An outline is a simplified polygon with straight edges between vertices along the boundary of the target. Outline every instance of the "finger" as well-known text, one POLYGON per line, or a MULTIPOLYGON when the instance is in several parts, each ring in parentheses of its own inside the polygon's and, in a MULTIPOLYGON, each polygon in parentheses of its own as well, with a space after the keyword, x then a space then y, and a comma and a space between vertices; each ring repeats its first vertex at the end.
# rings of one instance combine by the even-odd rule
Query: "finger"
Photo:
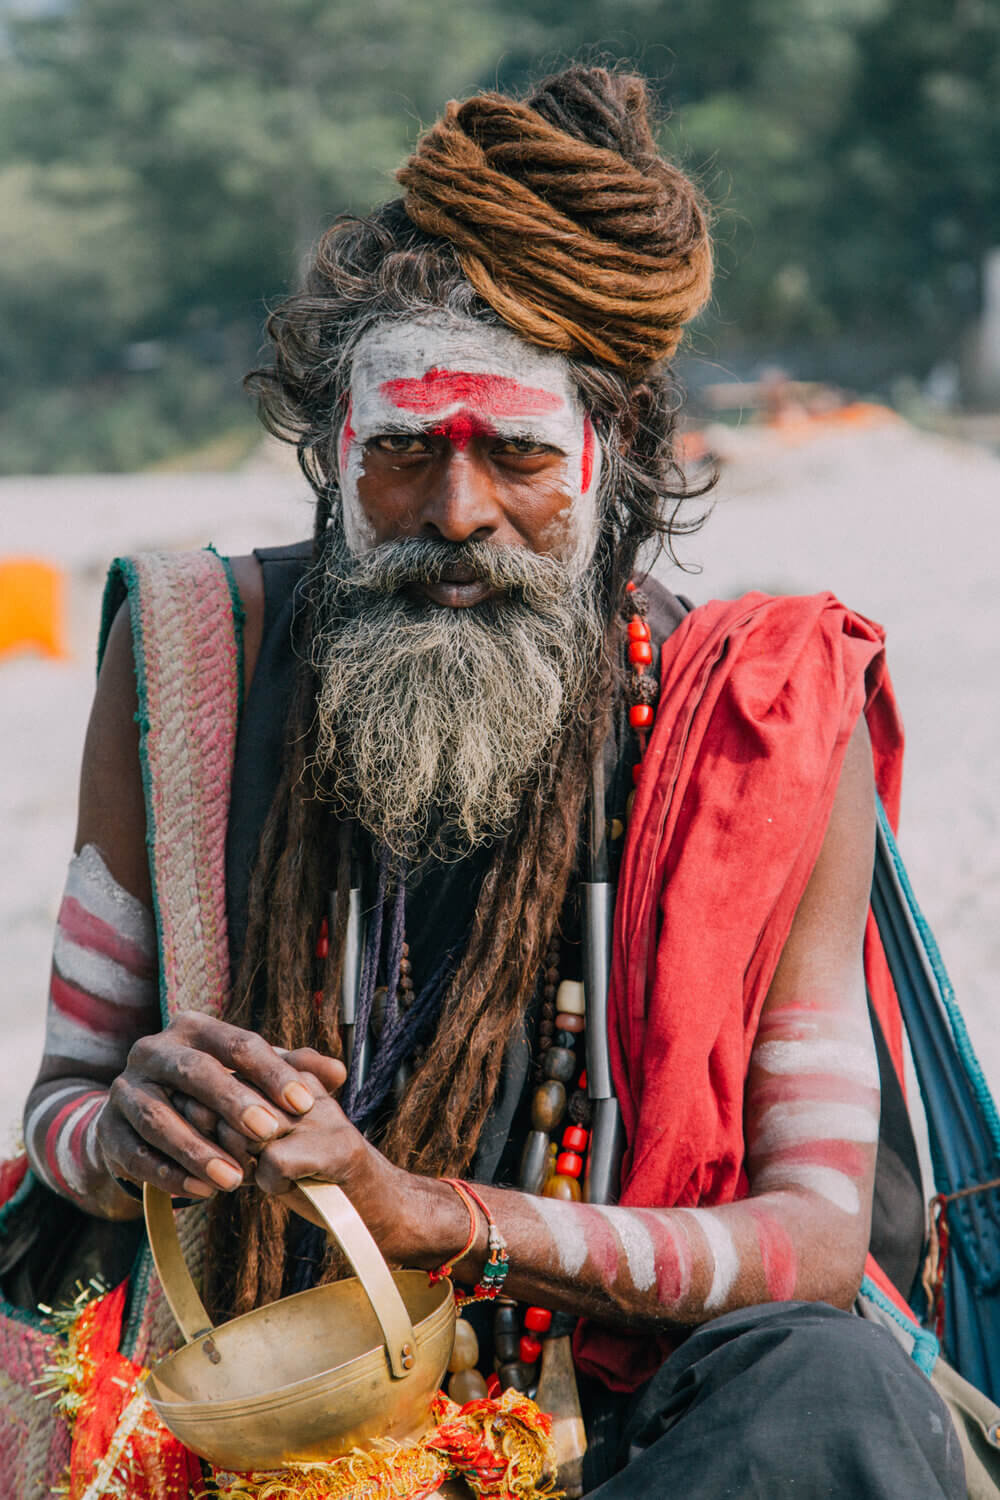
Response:
POLYGON ((257 1160, 255 1182, 265 1192, 279 1195, 288 1191, 292 1183, 303 1178, 318 1177, 328 1181, 346 1183, 356 1174, 360 1159, 368 1149, 362 1137, 333 1100, 323 1104, 323 1128, 315 1128, 312 1124, 264 1146, 257 1160))
POLYGON ((211 1187, 231 1191, 242 1183, 244 1175, 241 1165, 221 1149, 215 1141, 206 1139, 191 1127, 173 1107, 165 1091, 147 1079, 131 1077, 128 1070, 112 1083, 110 1094, 111 1105, 146 1145, 181 1168, 185 1175, 196 1179, 211 1187))
POLYGON ((216 1133, 216 1139, 223 1150, 236 1159, 240 1164, 246 1177, 252 1177, 254 1170, 257 1153, 263 1148, 263 1143, 250 1141, 241 1132, 234 1130, 224 1121, 220 1121, 216 1133))
POLYGON ((190 1096, 175 1092, 170 1095, 171 1103, 180 1115, 201 1135, 209 1139, 215 1138, 219 1124, 219 1117, 215 1112, 190 1096))
POLYGON ((263 1039, 210 1017, 187 1015, 160 1034, 140 1038, 129 1055, 129 1070, 152 1081, 168 1092, 182 1092, 218 1114, 250 1138, 268 1139, 306 1112, 305 1101, 311 1109, 315 1098, 298 1071, 286 1064, 263 1039), (295 1107, 289 1111, 277 1105, 260 1090, 263 1081, 274 1095, 291 1096, 295 1107))
POLYGON ((215 1196, 216 1189, 198 1178, 185 1173, 182 1168, 143 1141, 125 1120, 118 1118, 110 1128, 100 1134, 101 1151, 109 1171, 116 1177, 140 1185, 147 1182, 174 1196, 207 1199, 215 1196))
POLYGON ((318 1079, 327 1093, 336 1093, 346 1080, 347 1072, 345 1065, 341 1060, 330 1057, 310 1047, 303 1047, 285 1054, 285 1060, 298 1069, 311 1074, 318 1079))

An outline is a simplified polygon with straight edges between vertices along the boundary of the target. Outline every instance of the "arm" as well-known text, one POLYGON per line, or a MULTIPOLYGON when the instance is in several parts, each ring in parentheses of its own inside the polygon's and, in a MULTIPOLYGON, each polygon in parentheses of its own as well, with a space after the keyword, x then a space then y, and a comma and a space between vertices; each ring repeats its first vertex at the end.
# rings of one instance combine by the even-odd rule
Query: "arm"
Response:
MULTIPOLYGON (((506 1284, 511 1296, 620 1325, 649 1328, 697 1323, 740 1306, 794 1297, 849 1306, 860 1280, 867 1248, 879 1109, 877 1069, 866 1010, 862 945, 870 885, 874 836, 873 778, 867 732, 862 722, 850 744, 823 848, 799 908, 764 1008, 747 1080, 746 1123, 750 1197, 717 1209, 611 1208, 562 1203, 493 1188, 481 1189, 508 1243, 512 1268, 506 1284)), ((455 1252, 467 1235, 465 1211, 449 1188, 390 1167, 344 1120, 334 1100, 323 1101, 288 1135, 264 1148, 256 1174, 259 1185, 280 1193, 293 1178, 316 1172, 342 1182, 389 1257, 431 1267, 455 1252)), ((456 1270, 460 1280, 471 1283, 478 1277, 486 1250, 482 1225, 475 1249, 456 1270)))
MULTIPOLYGON (((203 1085, 218 1105, 220 1088, 234 1128, 244 1126, 250 1110, 265 1103, 259 1091, 232 1080, 234 1028, 218 1030, 203 1018, 186 1019, 161 1038, 154 922, 145 836, 145 804, 141 780, 129 614, 126 606, 112 625, 85 742, 76 843, 56 930, 44 1057, 25 1109, 24 1140, 34 1171, 55 1190, 102 1217, 130 1218, 141 1209, 115 1180, 116 1175, 142 1181, 143 1173, 179 1192, 204 1197, 243 1180, 241 1163, 209 1140, 214 1114, 204 1110, 194 1172, 173 1153, 173 1135, 183 1127, 185 1141, 198 1134, 177 1113, 163 1088, 135 1078, 147 1050, 156 1060, 164 1047, 184 1065, 184 1050, 207 1048, 214 1067, 203 1085), (150 1119, 154 1119, 156 1141, 146 1139, 150 1119), (213 1045, 227 1060, 221 1064, 210 1056, 213 1045), (128 1072, 131 1088, 114 1082, 128 1072)), ((256 1071, 256 1082, 285 1107, 271 1114, 275 1130, 286 1128, 290 1118, 312 1104, 312 1092, 286 1094, 296 1079, 295 1066, 254 1037, 244 1067, 256 1071)), ((237 576, 247 615, 247 675, 251 676, 261 635, 263 596, 259 569, 253 557, 237 560, 237 576)), ((308 1060, 330 1083, 340 1067, 308 1060)))

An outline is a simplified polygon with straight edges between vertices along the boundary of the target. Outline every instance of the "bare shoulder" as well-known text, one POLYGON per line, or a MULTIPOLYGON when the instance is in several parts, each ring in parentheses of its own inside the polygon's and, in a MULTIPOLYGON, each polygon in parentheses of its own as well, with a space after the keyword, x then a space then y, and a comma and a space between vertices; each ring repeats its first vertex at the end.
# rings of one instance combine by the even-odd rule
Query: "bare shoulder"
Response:
POLYGON ((148 906, 152 901, 145 841, 145 806, 139 758, 139 731, 136 718, 138 704, 129 607, 126 601, 118 611, 110 629, 84 743, 75 849, 79 851, 85 844, 96 846, 117 882, 148 906))
POLYGON ((853 731, 846 750, 823 844, 798 908, 767 1003, 782 1003, 789 993, 804 984, 822 983, 835 974, 842 982, 853 974, 864 990, 861 952, 871 888, 875 840, 875 787, 870 737, 863 716, 853 731))
MULTIPOLYGON (((139 752, 139 730, 135 719, 138 707, 129 604, 123 603, 111 625, 86 734, 82 763, 75 850, 91 843, 99 850, 116 881, 148 906, 152 900, 146 841, 146 813, 139 752)), ((249 687, 260 646, 264 615, 264 586, 258 558, 251 554, 229 560, 245 615, 245 688, 249 687)))

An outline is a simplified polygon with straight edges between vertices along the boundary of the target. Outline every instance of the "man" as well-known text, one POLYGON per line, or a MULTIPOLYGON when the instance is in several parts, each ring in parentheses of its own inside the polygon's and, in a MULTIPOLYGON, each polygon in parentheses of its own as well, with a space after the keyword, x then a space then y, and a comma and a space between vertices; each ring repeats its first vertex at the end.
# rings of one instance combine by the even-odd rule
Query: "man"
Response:
POLYGON ((26 1142, 37 1172, 57 1191, 110 1220, 135 1216, 134 1184, 151 1181, 184 1198, 210 1200, 214 1305, 240 1312, 324 1275, 321 1249, 281 1202, 299 1177, 341 1183, 390 1261, 453 1271, 463 1285, 496 1278, 532 1318, 480 1326, 482 1365, 460 1388, 477 1395, 497 1367, 504 1383, 532 1387, 531 1358, 553 1312, 583 1319, 574 1344, 591 1439, 587 1482, 600 1493, 962 1495, 962 1464, 944 1407, 887 1335, 850 1315, 869 1244, 880 1096, 862 964, 873 848, 872 734, 884 792, 892 798, 898 745, 876 631, 831 601, 748 600, 693 612, 653 589, 646 614, 626 589, 643 542, 666 535, 684 486, 670 456, 674 391, 663 364, 708 293, 710 258, 703 207, 689 181, 656 154, 641 80, 573 68, 541 85, 526 106, 494 95, 451 106, 401 174, 407 198, 325 236, 304 290, 271 320, 277 363, 257 376, 266 421, 295 442, 318 499, 313 546, 232 561, 242 611, 244 711, 229 810, 226 894, 235 977, 224 1018, 190 1012, 159 1029, 155 903, 145 844, 158 836, 143 783, 128 610, 111 626, 85 752, 77 846, 57 933, 47 1055, 26 1110, 26 1142), (584 1026, 575 884, 585 872, 588 794, 621 862, 608 1043, 628 1141, 618 1207, 579 1202, 580 1141, 593 1121, 574 1048, 584 1026), (345 1066, 338 1007, 346 945, 347 888, 362 890, 368 926, 354 1047, 345 1066), (615 821, 636 782, 625 854, 615 821), (595 763, 609 771, 606 807, 591 789, 595 763), (664 638, 658 706, 651 665, 664 638))

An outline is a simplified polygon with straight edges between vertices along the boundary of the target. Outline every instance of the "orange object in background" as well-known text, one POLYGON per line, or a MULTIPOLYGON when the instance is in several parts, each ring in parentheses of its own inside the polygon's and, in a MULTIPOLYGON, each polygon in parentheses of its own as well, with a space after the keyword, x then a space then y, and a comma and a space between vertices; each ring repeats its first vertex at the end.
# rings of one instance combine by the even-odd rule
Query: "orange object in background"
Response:
POLYGON ((64 622, 65 594, 65 575, 61 569, 40 559, 22 558, 0 558, 0 658, 22 651, 34 650, 51 657, 62 658, 67 656, 64 622))

